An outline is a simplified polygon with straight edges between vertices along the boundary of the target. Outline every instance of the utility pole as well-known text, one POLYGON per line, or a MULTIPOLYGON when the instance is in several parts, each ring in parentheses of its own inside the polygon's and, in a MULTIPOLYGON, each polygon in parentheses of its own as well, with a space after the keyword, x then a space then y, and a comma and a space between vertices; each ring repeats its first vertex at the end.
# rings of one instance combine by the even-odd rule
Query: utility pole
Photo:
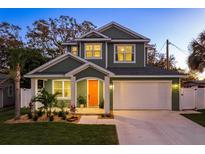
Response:
POLYGON ((166 43, 166 54, 167 62, 166 60, 167 64, 167 70, 169 70, 169 40, 167 38, 166 43))

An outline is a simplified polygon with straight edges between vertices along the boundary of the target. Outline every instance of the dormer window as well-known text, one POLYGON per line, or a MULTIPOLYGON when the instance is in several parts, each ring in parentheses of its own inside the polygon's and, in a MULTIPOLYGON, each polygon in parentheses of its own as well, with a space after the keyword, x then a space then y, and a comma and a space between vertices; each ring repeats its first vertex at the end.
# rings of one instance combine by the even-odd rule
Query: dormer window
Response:
POLYGON ((76 56, 78 56, 78 47, 76 46, 72 46, 71 49, 71 53, 76 56))
POLYGON ((117 63, 135 63, 135 45, 133 44, 115 44, 114 47, 114 62, 117 63))
POLYGON ((100 43, 86 43, 85 46, 85 59, 101 59, 102 57, 102 44, 100 43))

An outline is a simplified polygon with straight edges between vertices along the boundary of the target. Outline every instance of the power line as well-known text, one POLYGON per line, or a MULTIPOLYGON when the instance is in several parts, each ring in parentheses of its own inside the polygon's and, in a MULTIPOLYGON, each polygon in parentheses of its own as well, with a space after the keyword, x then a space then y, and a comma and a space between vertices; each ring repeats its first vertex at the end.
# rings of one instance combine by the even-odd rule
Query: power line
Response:
POLYGON ((171 42, 168 43, 171 43, 169 44, 173 46, 183 53, 187 55, 190 55, 187 53, 188 51, 182 49, 176 45, 171 42))
POLYGON ((166 40, 163 45, 159 51, 160 53, 161 51, 164 47, 166 43, 166 40))

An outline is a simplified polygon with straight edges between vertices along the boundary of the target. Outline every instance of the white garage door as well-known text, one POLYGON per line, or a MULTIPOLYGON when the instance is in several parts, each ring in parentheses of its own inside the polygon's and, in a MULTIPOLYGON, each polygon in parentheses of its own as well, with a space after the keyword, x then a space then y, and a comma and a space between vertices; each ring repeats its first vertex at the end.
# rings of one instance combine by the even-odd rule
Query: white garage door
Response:
POLYGON ((113 109, 171 109, 171 81, 114 81, 113 103, 113 109))

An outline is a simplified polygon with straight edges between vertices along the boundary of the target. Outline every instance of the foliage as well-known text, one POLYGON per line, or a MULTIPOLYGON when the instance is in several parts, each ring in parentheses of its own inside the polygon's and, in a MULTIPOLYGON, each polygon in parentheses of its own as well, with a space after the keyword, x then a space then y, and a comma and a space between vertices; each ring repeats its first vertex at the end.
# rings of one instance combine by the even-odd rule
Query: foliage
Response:
MULTIPOLYGON (((152 48, 151 50, 148 50, 147 55, 148 65, 157 67, 166 69, 167 67, 167 59, 165 54, 163 53, 156 52, 158 51, 154 48, 156 47, 152 48)), ((169 60, 169 66, 170 70, 176 70, 176 66, 175 65, 176 63, 174 55, 170 55, 169 60)))
POLYGON ((204 71, 205 65, 205 31, 204 31, 200 33, 197 39, 194 39, 190 44, 189 49, 191 52, 191 53, 188 58, 188 65, 190 69, 195 71, 202 72, 204 71))
POLYGON ((21 75, 21 71, 24 66, 25 66, 26 56, 27 55, 26 50, 25 50, 22 48, 12 48, 14 49, 9 49, 8 64, 10 68, 10 77, 14 79, 15 81, 15 113, 15 119, 19 119, 20 115, 20 87, 21 75))
POLYGON ((33 119, 33 121, 37 121, 38 119, 38 115, 36 114, 34 114, 33 119))
POLYGON ((42 107, 40 108, 36 111, 38 116, 39 117, 40 117, 46 112, 44 112, 42 107))
POLYGON ((99 105, 99 108, 103 109, 104 107, 104 100, 102 100, 99 105))
POLYGON ((48 117, 50 118, 51 117, 51 113, 52 107, 56 106, 57 101, 56 96, 60 93, 51 94, 44 89, 42 89, 34 99, 35 102, 39 102, 44 106, 41 108, 44 108, 46 112, 48 117))
POLYGON ((32 113, 30 112, 27 113, 28 119, 32 119, 33 117, 32 113))
POLYGON ((56 106, 59 107, 62 112, 64 112, 64 108, 66 107, 66 104, 64 100, 60 100, 57 104, 56 106))
POLYGON ((54 116, 52 114, 49 118, 49 121, 53 121, 54 120, 54 116))
MULTIPOLYGON (((40 50, 34 49, 25 48, 26 53, 26 57, 25 64, 21 71, 22 76, 27 73, 36 68, 47 62, 48 60, 50 60, 42 55, 40 50)), ((26 88, 30 88, 30 79, 26 78, 23 77, 21 81, 21 87, 26 88)))
POLYGON ((81 104, 85 105, 86 104, 86 100, 85 97, 81 96, 80 95, 77 99, 78 102, 81 106, 81 104))
POLYGON ((2 72, 6 72, 9 67, 8 64, 8 53, 9 55, 8 49, 13 48, 21 48, 23 47, 23 43, 20 37, 19 33, 21 29, 19 26, 7 23, 8 22, 1 22, 0 25, 0 71, 2 72))
POLYGON ((28 42, 27 42, 29 47, 34 48, 41 49, 43 52, 44 56, 53 58, 64 53, 64 47, 63 49, 62 43, 66 42, 75 38, 95 28, 95 27, 91 22, 87 21, 83 21, 82 23, 78 23, 75 18, 67 16, 61 16, 59 17, 54 19, 50 18, 46 20, 41 19, 36 21, 31 25, 33 26, 28 27, 28 31, 26 35, 28 42))

